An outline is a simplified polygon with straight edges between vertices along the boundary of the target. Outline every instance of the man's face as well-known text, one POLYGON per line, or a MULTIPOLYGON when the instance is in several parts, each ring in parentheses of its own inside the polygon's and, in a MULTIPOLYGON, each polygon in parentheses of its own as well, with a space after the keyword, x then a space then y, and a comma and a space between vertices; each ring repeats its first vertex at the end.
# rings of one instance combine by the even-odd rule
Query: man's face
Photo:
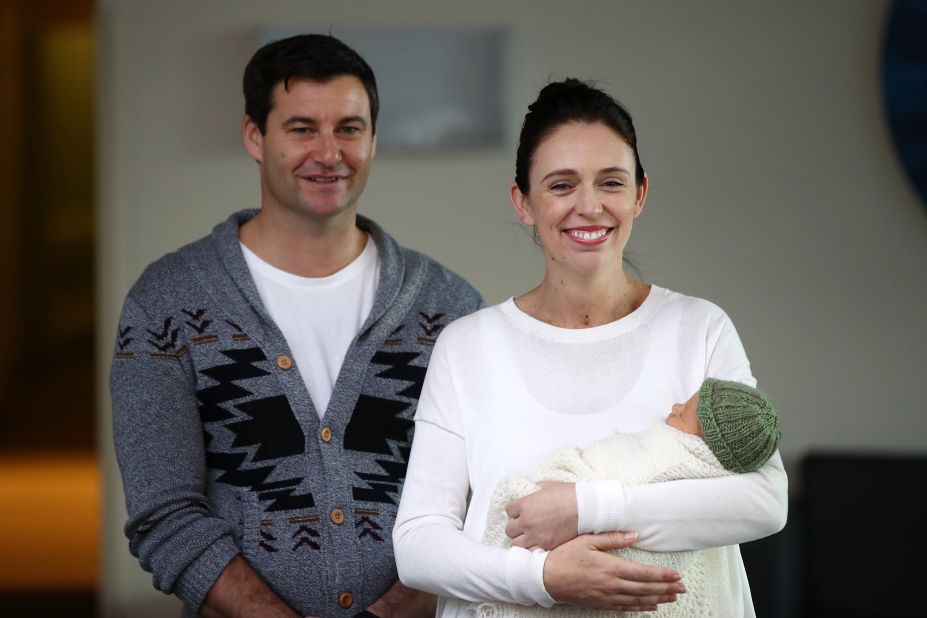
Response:
POLYGON ((262 184, 262 209, 323 221, 341 215, 353 217, 357 201, 365 186, 376 147, 376 140, 373 134, 368 96, 361 81, 353 76, 341 76, 324 83, 299 78, 290 80, 286 89, 281 81, 273 89, 273 107, 267 119, 264 135, 248 116, 243 123, 243 136, 246 149, 259 164, 262 184))

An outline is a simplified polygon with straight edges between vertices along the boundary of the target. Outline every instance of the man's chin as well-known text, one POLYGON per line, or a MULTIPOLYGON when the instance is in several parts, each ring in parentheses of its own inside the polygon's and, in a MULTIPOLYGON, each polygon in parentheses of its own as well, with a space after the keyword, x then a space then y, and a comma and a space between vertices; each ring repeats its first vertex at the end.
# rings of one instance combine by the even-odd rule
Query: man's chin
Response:
POLYGON ((337 220, 354 217, 356 213, 356 204, 352 203, 348 204, 343 202, 323 203, 325 202, 312 201, 314 202, 302 204, 301 211, 311 218, 318 220, 337 220))

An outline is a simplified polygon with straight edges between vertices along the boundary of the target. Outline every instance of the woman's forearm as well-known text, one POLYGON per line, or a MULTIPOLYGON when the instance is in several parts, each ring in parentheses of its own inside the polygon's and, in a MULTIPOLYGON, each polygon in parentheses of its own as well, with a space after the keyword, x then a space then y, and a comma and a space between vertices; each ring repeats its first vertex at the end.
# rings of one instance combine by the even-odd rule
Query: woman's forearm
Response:
POLYGON ((537 604, 549 606, 553 603, 543 586, 543 569, 546 552, 533 552, 520 548, 490 547, 465 535, 462 529, 469 486, 465 446, 462 438, 429 422, 416 422, 415 439, 393 536, 397 568, 402 582, 407 586, 436 594, 472 601, 493 600, 522 604, 537 604))
POLYGON ((394 536, 394 547, 400 579, 405 585, 436 594, 472 601, 493 600, 526 605, 538 603, 548 607, 553 603, 543 586, 543 567, 547 552, 531 551, 519 548, 491 547, 468 538, 460 531, 454 531, 442 522, 428 518, 414 523, 397 521, 394 536))
POLYGON ((740 474, 711 479, 680 480, 658 483, 634 485, 605 481, 588 483, 578 493, 587 495, 580 499, 580 532, 591 532, 606 529, 628 530, 638 532, 638 548, 654 551, 672 551, 698 549, 743 543, 773 534, 784 527, 788 510, 787 479, 780 456, 777 451, 767 464, 755 473, 740 474), (596 504, 597 513, 594 518, 584 517, 584 502, 596 504))

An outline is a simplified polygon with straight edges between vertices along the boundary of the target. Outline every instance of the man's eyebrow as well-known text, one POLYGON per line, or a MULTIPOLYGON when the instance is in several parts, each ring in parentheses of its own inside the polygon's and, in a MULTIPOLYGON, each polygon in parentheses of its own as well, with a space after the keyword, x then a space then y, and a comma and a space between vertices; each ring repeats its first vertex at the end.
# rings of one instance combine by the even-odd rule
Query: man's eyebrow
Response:
POLYGON ((362 116, 355 115, 357 116, 351 116, 345 117, 340 120, 338 124, 340 125, 357 123, 366 126, 368 121, 362 116))
MULTIPOLYGON (((285 128, 296 124, 305 125, 313 125, 317 124, 314 118, 306 116, 291 116, 280 125, 285 128)), ((367 120, 362 116, 357 115, 353 116, 347 116, 342 118, 338 121, 338 125, 354 124, 355 123, 363 125, 365 128, 367 125, 367 120)))
POLYGON ((296 124, 315 124, 315 120, 313 118, 305 116, 292 116, 283 122, 281 126, 286 127, 296 124))

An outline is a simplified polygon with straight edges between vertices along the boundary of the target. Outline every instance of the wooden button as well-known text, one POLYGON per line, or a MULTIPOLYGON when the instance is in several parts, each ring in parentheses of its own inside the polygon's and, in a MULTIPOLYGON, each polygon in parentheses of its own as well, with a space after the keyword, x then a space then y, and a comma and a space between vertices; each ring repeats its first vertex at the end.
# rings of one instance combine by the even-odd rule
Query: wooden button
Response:
POLYGON ((353 595, 349 592, 343 592, 339 597, 339 603, 344 609, 350 608, 353 604, 353 595))
POLYGON ((292 359, 287 355, 283 354, 278 356, 276 360, 277 365, 281 369, 286 370, 292 367, 293 363, 292 359))
POLYGON ((340 525, 344 522, 345 518, 344 512, 340 509, 336 508, 331 511, 330 516, 331 521, 336 525, 340 525))
POLYGON ((322 427, 320 434, 321 440, 325 443, 329 443, 332 438, 332 430, 328 427, 322 427))

